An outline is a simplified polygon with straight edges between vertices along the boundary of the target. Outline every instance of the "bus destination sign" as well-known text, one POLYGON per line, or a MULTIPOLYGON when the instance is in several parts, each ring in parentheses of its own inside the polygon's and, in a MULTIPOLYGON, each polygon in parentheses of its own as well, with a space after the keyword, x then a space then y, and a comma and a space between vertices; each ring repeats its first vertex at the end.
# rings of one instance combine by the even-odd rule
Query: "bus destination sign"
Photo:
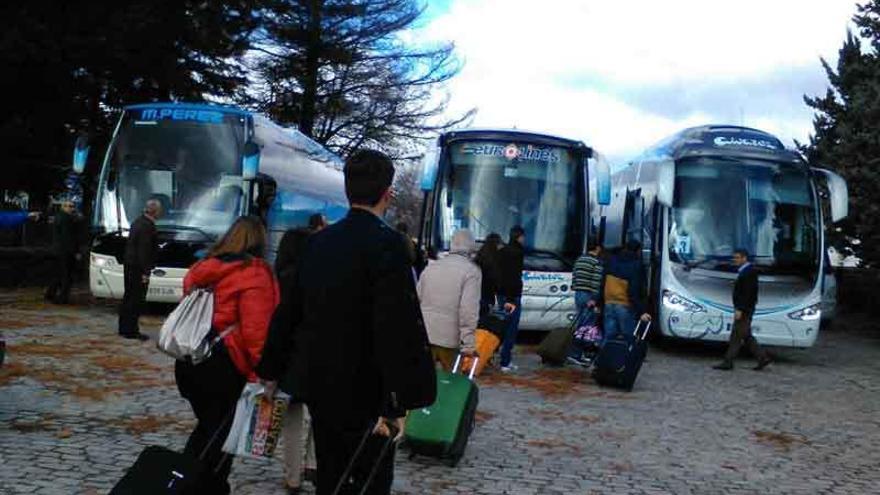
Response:
POLYGON ((484 155, 496 157, 502 157, 510 161, 517 160, 543 162, 549 164, 553 164, 561 162, 560 150, 548 147, 542 147, 531 145, 518 145, 514 142, 504 146, 492 143, 474 143, 472 144, 464 144, 461 149, 461 153, 465 155, 484 155))
POLYGON ((144 121, 172 120, 177 121, 192 121, 215 124, 221 124, 223 121, 223 113, 218 111, 187 109, 157 108, 148 108, 141 110, 140 119, 144 121))

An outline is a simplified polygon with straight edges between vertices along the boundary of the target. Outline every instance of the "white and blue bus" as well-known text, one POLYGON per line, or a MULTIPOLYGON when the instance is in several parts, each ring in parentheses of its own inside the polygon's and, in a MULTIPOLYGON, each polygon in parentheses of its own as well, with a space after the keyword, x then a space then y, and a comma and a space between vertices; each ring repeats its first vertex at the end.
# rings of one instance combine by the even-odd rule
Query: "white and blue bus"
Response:
POLYGON ((429 251, 439 255, 448 250, 454 230, 465 228, 470 229, 479 242, 492 233, 499 233, 507 243, 508 232, 515 225, 521 225, 527 233, 521 325, 522 329, 547 330, 567 325, 574 317, 573 293, 571 289, 571 270, 574 260, 583 252, 589 219, 588 160, 595 157, 593 150, 582 142, 544 134, 502 129, 470 129, 444 133, 426 155, 422 184, 425 200, 423 207, 420 241, 429 251))
MULTIPOLYGON (((95 234, 90 255, 90 287, 94 296, 121 299, 123 292, 123 256, 130 223, 140 214, 148 198, 160 201, 166 213, 157 223, 160 238, 158 265, 152 272, 147 299, 151 301, 176 302, 182 297, 182 280, 187 270, 228 228, 238 216, 256 214, 264 218, 269 232, 269 261, 273 259, 280 238, 288 228, 305 225, 309 216, 322 212, 331 222, 343 216, 348 208, 344 191, 343 164, 338 157, 296 130, 283 128, 263 117, 234 107, 200 104, 152 103, 125 107, 105 156, 96 194, 92 224, 95 234)), ((74 170, 82 171, 88 151, 88 144, 79 140, 74 155, 74 170)))
POLYGON ((832 221, 838 221, 847 215, 847 187, 840 177, 828 171, 810 167, 799 153, 786 149, 778 138, 758 130, 733 126, 704 126, 683 130, 655 146, 612 176, 610 206, 594 205, 593 223, 607 249, 623 245, 630 239, 642 242, 649 301, 663 336, 712 341, 728 341, 734 314, 730 295, 737 273, 730 260, 735 248, 747 249, 760 276, 759 303, 753 320, 753 331, 762 344, 805 348, 813 345, 819 332, 827 265, 819 180, 828 186, 832 221))

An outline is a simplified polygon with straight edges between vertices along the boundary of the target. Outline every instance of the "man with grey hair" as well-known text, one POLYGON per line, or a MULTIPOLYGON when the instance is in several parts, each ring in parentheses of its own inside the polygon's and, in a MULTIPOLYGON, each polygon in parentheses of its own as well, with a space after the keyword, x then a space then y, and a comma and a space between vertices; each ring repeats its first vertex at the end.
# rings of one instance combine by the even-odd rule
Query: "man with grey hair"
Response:
POLYGON ((118 333, 126 339, 148 340, 147 336, 141 333, 139 329, 139 318, 146 298, 151 272, 155 268, 158 248, 158 236, 155 223, 162 215, 162 205, 158 199, 150 199, 146 202, 143 214, 132 223, 125 249, 124 264, 124 293, 122 302, 119 309, 118 333))
POLYGON ((478 265, 471 260, 471 255, 476 249, 475 239, 468 229, 457 230, 453 236, 449 254, 444 258, 430 262, 423 272, 418 283, 418 291, 421 303, 421 307, 434 359, 447 371, 451 371, 456 355, 460 352, 466 355, 473 355, 475 351, 475 332, 479 317, 479 304, 481 295, 482 273, 478 265))

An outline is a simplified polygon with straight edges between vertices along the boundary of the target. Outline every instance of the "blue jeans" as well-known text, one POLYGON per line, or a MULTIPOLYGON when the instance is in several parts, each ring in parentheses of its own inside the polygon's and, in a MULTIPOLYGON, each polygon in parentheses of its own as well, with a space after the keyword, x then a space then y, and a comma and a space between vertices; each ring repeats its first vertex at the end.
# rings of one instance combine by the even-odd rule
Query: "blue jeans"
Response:
POLYGON ((634 331, 637 320, 632 308, 628 306, 616 304, 607 304, 604 308, 604 335, 602 343, 603 347, 608 340, 609 340, 620 334, 626 337, 628 341, 632 340, 632 336, 634 331))
POLYGON ((516 341, 516 337, 519 329, 520 318, 521 314, 521 298, 508 299, 500 295, 499 300, 499 304, 502 308, 508 302, 513 304, 517 307, 508 317, 503 340, 500 359, 501 359, 500 365, 503 367, 509 366, 512 359, 512 351, 516 341))

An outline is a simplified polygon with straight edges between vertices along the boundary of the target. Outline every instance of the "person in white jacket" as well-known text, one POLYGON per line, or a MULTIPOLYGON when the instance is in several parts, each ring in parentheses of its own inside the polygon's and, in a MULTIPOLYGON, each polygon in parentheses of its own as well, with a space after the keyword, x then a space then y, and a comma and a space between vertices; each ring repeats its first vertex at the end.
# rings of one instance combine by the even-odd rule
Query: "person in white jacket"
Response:
POLYGON ((434 360, 439 362, 444 370, 450 371, 458 353, 469 355, 475 355, 475 331, 478 324, 482 277, 481 268, 470 258, 477 246, 469 229, 457 230, 453 236, 449 254, 441 259, 430 262, 423 272, 418 283, 418 293, 434 360))

